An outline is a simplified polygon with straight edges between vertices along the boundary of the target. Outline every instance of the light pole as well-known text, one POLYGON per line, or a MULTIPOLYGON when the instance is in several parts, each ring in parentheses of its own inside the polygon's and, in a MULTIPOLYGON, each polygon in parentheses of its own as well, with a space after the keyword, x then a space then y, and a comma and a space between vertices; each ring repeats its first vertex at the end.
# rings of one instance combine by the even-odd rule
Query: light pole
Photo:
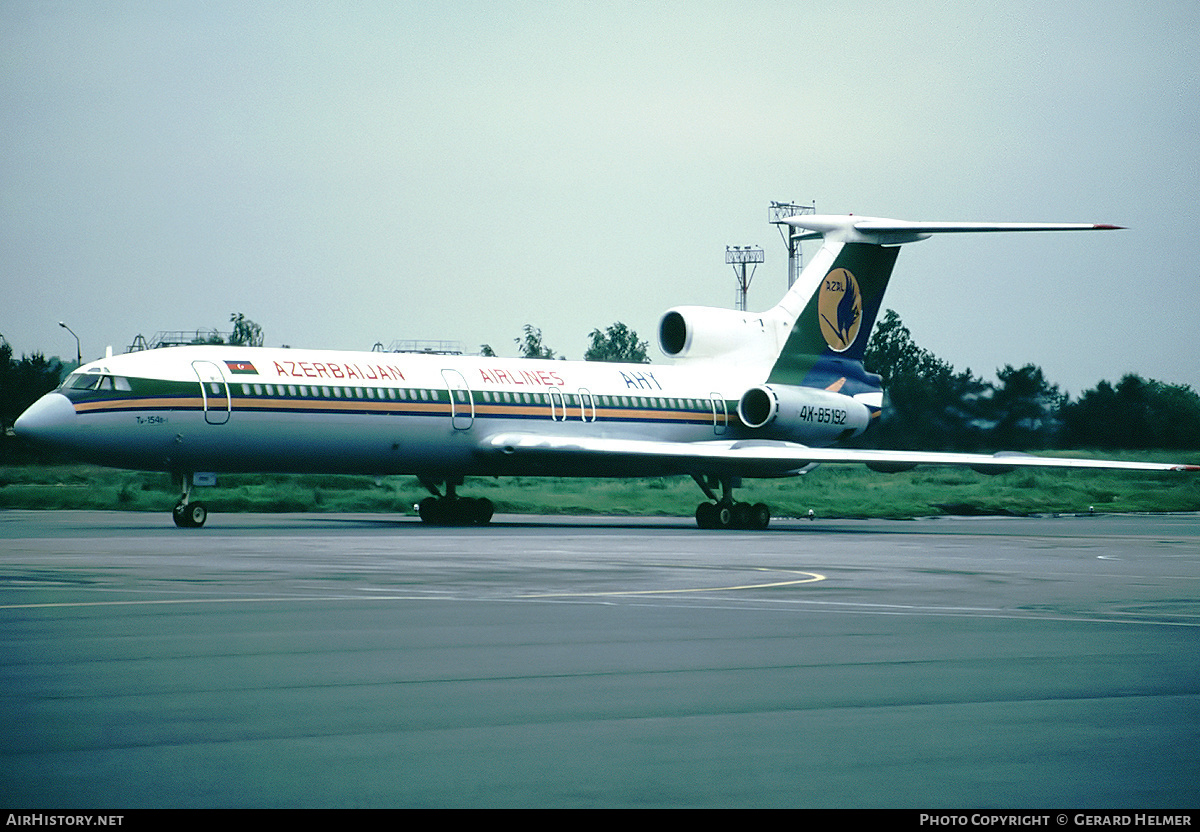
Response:
POLYGON ((764 262, 764 253, 762 249, 749 246, 741 247, 736 246, 732 247, 726 246, 725 262, 732 265, 738 282, 738 291, 736 303, 736 308, 740 311, 746 311, 748 289, 758 265, 764 262), (746 264, 754 264, 755 268, 747 278, 746 264))
POLYGON ((815 201, 810 205, 802 205, 772 201, 769 208, 769 223, 777 225, 788 249, 788 278, 787 283, 789 290, 794 283, 802 266, 802 254, 799 241, 793 235, 795 230, 787 226, 785 222, 788 217, 803 214, 816 214, 815 201))
POLYGON ((58 325, 66 330, 75 337, 77 345, 77 368, 82 365, 81 354, 81 350, 79 338, 65 322, 59 321, 58 325))

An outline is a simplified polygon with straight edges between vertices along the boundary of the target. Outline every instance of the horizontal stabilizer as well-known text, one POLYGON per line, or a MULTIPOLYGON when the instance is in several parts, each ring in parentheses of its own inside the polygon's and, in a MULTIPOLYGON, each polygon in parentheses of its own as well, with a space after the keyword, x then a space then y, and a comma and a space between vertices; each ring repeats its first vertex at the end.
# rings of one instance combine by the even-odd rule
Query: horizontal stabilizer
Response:
POLYGON ((832 241, 870 243, 881 245, 897 245, 926 239, 933 234, 1040 231, 1119 230, 1120 226, 1091 223, 995 223, 973 222, 921 222, 849 215, 799 215, 783 220, 789 225, 802 230, 792 234, 793 239, 813 239, 822 237, 832 241))

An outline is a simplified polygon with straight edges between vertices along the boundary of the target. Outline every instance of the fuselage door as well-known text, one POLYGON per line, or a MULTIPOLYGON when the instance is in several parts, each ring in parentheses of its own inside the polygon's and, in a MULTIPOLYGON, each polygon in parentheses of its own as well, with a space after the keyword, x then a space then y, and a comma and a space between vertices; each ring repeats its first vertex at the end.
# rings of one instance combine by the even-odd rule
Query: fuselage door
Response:
POLYGON ((587 388, 580 388, 578 392, 579 396, 580 413, 582 421, 587 422, 594 422, 596 419, 596 409, 594 395, 587 388))
POLYGON ((551 418, 555 421, 563 421, 567 418, 566 401, 560 387, 554 386, 548 388, 548 396, 551 418))
POLYGON ((206 422, 210 424, 224 424, 229 420, 231 411, 231 399, 228 385, 218 364, 204 360, 197 360, 192 362, 193 369, 199 379, 206 422))
POLYGON ((714 431, 715 435, 722 435, 726 432, 728 425, 728 415, 724 398, 717 391, 710 393, 710 401, 712 410, 714 431))
POLYGON ((458 370, 450 369, 443 369, 441 373, 446 383, 450 399, 452 425, 455 430, 467 430, 472 427, 475 413, 474 408, 473 395, 465 378, 458 370))

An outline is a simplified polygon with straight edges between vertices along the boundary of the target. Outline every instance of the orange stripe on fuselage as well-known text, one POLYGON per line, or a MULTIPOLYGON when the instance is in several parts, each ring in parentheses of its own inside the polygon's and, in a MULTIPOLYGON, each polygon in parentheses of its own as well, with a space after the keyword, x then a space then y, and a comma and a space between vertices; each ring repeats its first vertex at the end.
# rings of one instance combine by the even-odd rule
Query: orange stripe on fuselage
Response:
MULTIPOLYGON (((389 401, 350 399, 312 399, 252 397, 232 397, 233 411, 316 412, 343 411, 427 415, 449 415, 450 402, 389 401)), ((594 411, 596 420, 651 421, 687 424, 709 424, 712 420, 712 413, 704 411, 656 410, 606 407, 584 407, 575 404, 566 406, 566 418, 579 418, 582 412, 590 416, 594 411)), ((77 413, 86 413, 143 410, 204 410, 205 402, 201 397, 149 397, 99 400, 73 403, 77 413)), ((548 403, 534 406, 475 402, 474 416, 542 418, 551 416, 548 403)), ((221 411, 226 410, 224 397, 214 397, 208 401, 209 409, 221 411)), ((455 409, 470 411, 469 403, 455 402, 455 409)), ((562 413, 563 407, 557 404, 553 412, 562 413)), ((723 421, 732 421, 727 414, 723 421)))

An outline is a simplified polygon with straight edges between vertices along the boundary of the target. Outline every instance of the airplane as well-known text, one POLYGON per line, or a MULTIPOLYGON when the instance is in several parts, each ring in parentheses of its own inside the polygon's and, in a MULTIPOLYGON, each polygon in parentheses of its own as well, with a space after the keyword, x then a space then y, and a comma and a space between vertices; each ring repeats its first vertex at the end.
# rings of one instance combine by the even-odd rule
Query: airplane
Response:
POLYGON ((170 472, 180 494, 172 514, 178 527, 203 527, 209 510, 191 495, 196 472, 265 472, 415 475, 431 495, 417 504, 421 520, 435 525, 484 525, 495 511, 490 500, 459 495, 466 476, 655 477, 690 474, 707 498, 695 511, 696 524, 705 529, 766 529, 772 517, 768 506, 735 500, 742 478, 775 478, 802 475, 821 463, 862 463, 881 471, 899 471, 925 464, 967 466, 987 473, 1034 467, 1100 468, 1149 471, 1200 471, 1200 465, 1057 458, 1009 454, 932 453, 843 447, 879 418, 884 401, 879 377, 864 370, 862 356, 901 246, 938 234, 1116 229, 1100 224, 913 222, 861 216, 812 214, 787 218, 795 239, 822 239, 822 246, 778 304, 761 313, 692 306, 673 307, 660 318, 657 340, 672 365, 629 364, 233 346, 182 346, 111 356, 80 367, 17 419, 15 434, 85 461, 112 467, 170 472))

